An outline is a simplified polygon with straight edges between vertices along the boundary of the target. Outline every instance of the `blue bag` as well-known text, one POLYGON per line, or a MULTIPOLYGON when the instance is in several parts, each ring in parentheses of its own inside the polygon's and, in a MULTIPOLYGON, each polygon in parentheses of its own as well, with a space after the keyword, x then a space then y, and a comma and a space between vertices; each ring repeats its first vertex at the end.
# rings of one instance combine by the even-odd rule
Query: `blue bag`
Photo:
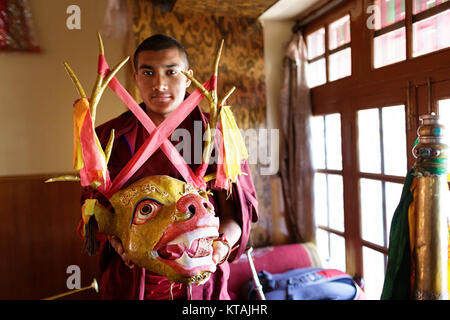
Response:
MULTIPOLYGON (((334 269, 312 268, 301 268, 292 270, 279 274, 272 274, 264 270, 258 274, 261 285, 262 285, 264 294, 267 300, 355 300, 360 298, 361 294, 361 290, 350 275, 334 269)), ((258 300, 253 280, 249 280, 248 295, 249 300, 258 300)))

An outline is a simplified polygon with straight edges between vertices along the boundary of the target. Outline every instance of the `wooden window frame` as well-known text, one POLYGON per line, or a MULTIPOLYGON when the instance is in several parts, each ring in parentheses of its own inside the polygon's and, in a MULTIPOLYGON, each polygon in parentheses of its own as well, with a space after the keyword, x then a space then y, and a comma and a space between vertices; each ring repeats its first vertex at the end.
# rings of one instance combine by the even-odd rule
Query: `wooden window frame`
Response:
POLYGON ((312 63, 324 58, 325 58, 325 62, 326 80, 325 84, 343 79, 350 77, 352 73, 348 76, 334 80, 330 81, 329 76, 329 56, 333 54, 351 47, 352 41, 352 33, 350 29, 350 42, 339 46, 331 50, 329 48, 329 28, 330 24, 347 15, 349 15, 351 24, 351 17, 350 13, 345 14, 345 11, 339 15, 332 20, 328 21, 326 24, 320 25, 313 30, 307 33, 310 34, 323 28, 325 29, 324 40, 325 52, 322 54, 311 59, 308 59, 308 63, 312 63))
MULTIPOLYGON (((450 1, 434 7, 412 16, 412 0, 405 0, 405 20, 401 21, 406 27, 406 60, 401 61, 375 69, 373 67, 373 42, 375 31, 367 28, 366 22, 370 17, 367 7, 373 4, 373 0, 349 0, 336 5, 332 10, 316 18, 303 27, 302 32, 305 40, 307 35, 324 26, 327 34, 328 25, 346 14, 350 14, 350 19, 352 62, 352 72, 350 76, 330 82, 328 82, 328 55, 326 64, 327 68, 327 82, 311 89, 311 98, 314 116, 341 113, 342 171, 344 189, 344 233, 339 233, 325 228, 321 229, 340 235, 345 238, 347 272, 355 277, 364 276, 363 270, 362 251, 363 246, 387 254, 387 248, 363 240, 361 233, 361 221, 359 203, 359 181, 360 177, 402 183, 404 178, 394 176, 378 175, 359 172, 357 148, 357 110, 386 107, 396 105, 405 105, 406 140, 408 168, 411 168, 415 160, 410 152, 416 138, 420 115, 431 112, 437 112, 437 101, 450 97, 450 47, 412 58, 412 23, 421 20, 450 8, 450 1)), ((316 172, 332 173, 328 170, 318 170, 316 172)), ((328 51, 328 41, 326 33, 326 54, 328 51)))

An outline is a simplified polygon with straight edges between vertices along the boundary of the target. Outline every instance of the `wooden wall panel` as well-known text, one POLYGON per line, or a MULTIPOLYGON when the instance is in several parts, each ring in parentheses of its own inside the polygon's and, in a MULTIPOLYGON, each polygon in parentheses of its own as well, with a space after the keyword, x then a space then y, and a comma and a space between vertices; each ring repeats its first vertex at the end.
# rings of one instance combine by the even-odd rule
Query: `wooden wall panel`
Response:
MULTIPOLYGON (((80 217, 80 203, 81 189, 79 184, 66 182, 43 184, 48 176, 24 176, 20 177, 0 177, 0 251, 2 256, 0 264, 0 299, 40 299, 67 291, 66 282, 69 276, 66 272, 69 265, 79 265, 81 272, 81 286, 88 286, 97 274, 97 258, 88 256, 83 250, 83 240, 77 235, 76 230, 80 217)), ((94 290, 90 292, 80 293, 70 297, 70 299, 89 299, 98 297, 94 290)))

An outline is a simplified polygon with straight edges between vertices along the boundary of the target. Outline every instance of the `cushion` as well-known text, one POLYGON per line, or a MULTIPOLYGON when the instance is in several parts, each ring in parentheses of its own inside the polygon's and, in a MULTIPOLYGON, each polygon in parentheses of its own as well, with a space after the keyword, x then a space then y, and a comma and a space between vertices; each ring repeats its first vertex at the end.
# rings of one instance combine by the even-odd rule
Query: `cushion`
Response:
MULTIPOLYGON (((312 243, 296 243, 292 244, 279 245, 253 249, 252 256, 257 273, 263 270, 273 273, 281 273, 293 269, 311 267, 322 267, 317 251, 316 246, 312 243)), ((249 279, 253 279, 248 259, 246 254, 242 254, 241 257, 230 264, 230 276, 228 284, 228 290, 231 299, 248 299, 242 292, 241 288, 246 284, 249 279)))

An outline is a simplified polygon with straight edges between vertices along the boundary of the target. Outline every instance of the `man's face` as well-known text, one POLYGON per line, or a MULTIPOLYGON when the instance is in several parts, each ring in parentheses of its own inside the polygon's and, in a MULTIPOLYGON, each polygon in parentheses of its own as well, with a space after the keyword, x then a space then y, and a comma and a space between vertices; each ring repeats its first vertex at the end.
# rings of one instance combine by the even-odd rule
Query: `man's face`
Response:
POLYGON ((184 54, 176 48, 170 48, 165 50, 155 51, 142 51, 138 54, 137 61, 137 69, 135 75, 135 79, 142 98, 147 108, 147 112, 154 122, 158 124, 161 122, 183 102, 186 90, 191 81, 183 75, 180 70, 193 74, 192 70, 187 70, 186 65, 186 60, 184 54))

